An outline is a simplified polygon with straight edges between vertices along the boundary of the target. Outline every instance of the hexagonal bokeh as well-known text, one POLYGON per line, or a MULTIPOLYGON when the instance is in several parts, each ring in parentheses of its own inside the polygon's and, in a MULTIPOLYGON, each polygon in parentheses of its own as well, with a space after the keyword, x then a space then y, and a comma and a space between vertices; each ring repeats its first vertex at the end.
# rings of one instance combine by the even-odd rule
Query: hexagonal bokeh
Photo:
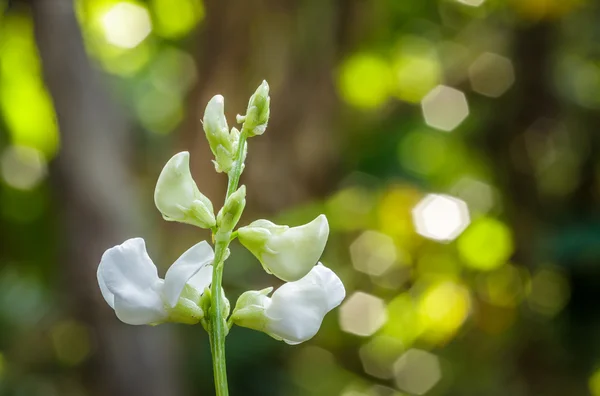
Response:
POLYGON ((359 350, 359 355, 365 372, 374 377, 382 379, 389 379, 393 378, 393 364, 405 349, 404 343, 398 339, 393 337, 383 335, 379 335, 374 337, 367 343, 362 346, 359 350))
POLYGON ((448 195, 438 194, 429 194, 414 207, 412 212, 414 225, 417 233, 427 238, 443 242, 448 242, 453 240, 459 236, 470 223, 470 218, 468 208, 465 202, 461 200, 448 195))
POLYGON ((453 130, 461 124, 469 114, 469 107, 464 93, 456 89, 442 85, 438 85, 423 98, 421 105, 424 118, 427 125, 440 130, 448 132, 453 130))
POLYGON ((377 297, 363 292, 358 291, 353 294, 343 303, 339 309, 339 320, 341 329, 346 332, 361 336, 370 336, 380 329, 387 322, 387 316, 386 307, 384 301, 377 297))
POLYGON ((351 244, 350 249, 351 259, 355 269, 367 274, 376 276, 381 275, 395 263, 396 259, 396 248, 392 239, 387 235, 374 231, 365 231, 351 244))
POLYGON ((423 395, 432 389, 440 380, 442 376, 439 360, 436 355, 426 351, 418 349, 410 349, 394 363, 394 369, 395 381, 398 388, 411 394, 418 395, 423 395))
POLYGON ((492 53, 483 53, 473 62, 469 68, 469 78, 474 91, 486 96, 495 98, 500 96, 506 92, 513 84, 515 80, 514 71, 512 63, 508 58, 492 53))

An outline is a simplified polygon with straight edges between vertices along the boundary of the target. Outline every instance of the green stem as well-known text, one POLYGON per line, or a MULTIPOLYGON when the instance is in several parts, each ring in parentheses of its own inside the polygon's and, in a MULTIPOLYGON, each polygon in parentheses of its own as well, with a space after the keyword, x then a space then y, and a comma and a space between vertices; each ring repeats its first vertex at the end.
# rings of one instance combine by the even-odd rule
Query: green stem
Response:
MULTIPOLYGON (((215 386, 217 396, 228 396, 225 345, 225 338, 230 327, 223 316, 222 279, 225 255, 229 244, 232 239, 232 232, 221 233, 218 229, 215 236, 215 257, 213 265, 213 276, 211 288, 210 330, 209 334, 210 338, 211 351, 213 359, 213 367, 215 386)), ((228 187, 226 197, 226 199, 237 190, 243 166, 243 161, 242 157, 246 143, 247 134, 243 126, 236 156, 237 159, 233 169, 229 173, 228 187)))

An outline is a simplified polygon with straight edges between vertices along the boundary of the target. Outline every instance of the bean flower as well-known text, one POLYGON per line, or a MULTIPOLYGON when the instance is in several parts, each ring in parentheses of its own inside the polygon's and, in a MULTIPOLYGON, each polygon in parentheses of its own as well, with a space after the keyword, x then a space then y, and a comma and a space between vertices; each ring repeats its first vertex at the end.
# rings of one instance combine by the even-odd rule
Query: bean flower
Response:
POLYGON ((183 223, 210 230, 214 249, 205 241, 195 244, 181 255, 168 269, 163 279, 159 277, 157 268, 147 253, 145 241, 141 238, 133 238, 106 250, 99 263, 97 277, 101 294, 120 320, 129 325, 156 325, 167 322, 202 325, 209 335, 216 392, 217 396, 228 396, 225 341, 233 325, 254 329, 291 345, 308 341, 317 334, 327 313, 341 304, 346 294, 343 283, 333 271, 319 262, 325 248, 329 234, 329 223, 323 213, 307 224, 291 227, 262 219, 236 229, 246 207, 246 187, 239 184, 248 148, 248 139, 264 134, 270 117, 269 85, 264 80, 249 100, 245 115, 235 117, 241 127, 229 129, 224 110, 224 97, 216 94, 209 102, 204 113, 203 126, 214 159, 215 171, 227 174, 228 184, 223 205, 216 215, 211 200, 201 193, 190 171, 190 154, 186 151, 178 153, 168 160, 158 177, 154 195, 155 206, 165 220, 183 223), (266 272, 286 282, 274 292, 272 287, 257 291, 252 289, 241 294, 232 313, 222 285, 223 269, 230 254, 229 244, 236 239, 256 257, 266 272))

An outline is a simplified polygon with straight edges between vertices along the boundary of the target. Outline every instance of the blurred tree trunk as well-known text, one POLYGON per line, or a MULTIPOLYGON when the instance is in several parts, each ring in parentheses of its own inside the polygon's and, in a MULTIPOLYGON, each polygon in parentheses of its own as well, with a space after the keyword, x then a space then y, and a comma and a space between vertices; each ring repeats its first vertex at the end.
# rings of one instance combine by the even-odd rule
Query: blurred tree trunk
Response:
POLYGON ((61 133, 61 151, 52 168, 57 196, 60 202, 64 253, 60 262, 65 278, 64 300, 75 316, 89 325, 96 336, 96 352, 93 359, 82 370, 91 394, 103 395, 122 395, 159 396, 179 394, 174 374, 176 370, 172 360, 168 328, 158 328, 126 326, 116 320, 114 314, 102 299, 97 285, 96 269, 104 250, 133 236, 140 230, 140 218, 136 205, 134 181, 129 171, 132 147, 129 124, 109 97, 99 71, 92 66, 86 54, 80 30, 74 12, 72 0, 30 0, 34 20, 35 32, 47 84, 53 98, 61 133))

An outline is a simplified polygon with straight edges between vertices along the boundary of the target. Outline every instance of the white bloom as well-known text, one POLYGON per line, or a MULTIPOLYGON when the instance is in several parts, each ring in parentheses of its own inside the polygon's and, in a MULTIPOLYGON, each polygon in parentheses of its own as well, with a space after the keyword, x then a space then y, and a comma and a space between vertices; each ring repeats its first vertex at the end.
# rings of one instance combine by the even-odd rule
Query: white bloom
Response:
POLYGON ((212 281, 212 265, 214 254, 209 244, 205 241, 198 243, 182 254, 168 270, 164 280, 159 278, 156 267, 147 253, 143 238, 132 238, 122 244, 109 249, 103 255, 97 271, 98 282, 104 299, 114 310, 120 320, 130 325, 156 324, 168 321, 174 321, 186 323, 196 323, 205 315, 199 305, 202 294, 212 281))
POLYGON ((271 298, 267 297, 273 288, 265 289, 261 291, 248 291, 241 295, 232 316, 234 322, 241 326, 263 331, 274 338, 292 345, 307 341, 317 333, 326 314, 341 303, 345 296, 345 289, 340 279, 333 271, 319 263, 304 277, 298 281, 286 283, 274 292, 271 298))
POLYGON ((202 228, 212 228, 216 223, 213 207, 211 201, 200 192, 191 175, 189 164, 189 153, 185 151, 177 154, 170 159, 164 167, 158 179, 155 191, 154 198, 156 206, 163 216, 165 220, 172 221, 176 221, 195 225, 202 228))
POLYGON ((266 271, 285 281, 295 281, 306 275, 318 261, 324 250, 329 234, 329 226, 325 215, 320 215, 311 222, 302 226, 292 227, 277 225, 267 220, 258 220, 245 227, 241 227, 238 231, 239 241, 258 258, 266 271))

